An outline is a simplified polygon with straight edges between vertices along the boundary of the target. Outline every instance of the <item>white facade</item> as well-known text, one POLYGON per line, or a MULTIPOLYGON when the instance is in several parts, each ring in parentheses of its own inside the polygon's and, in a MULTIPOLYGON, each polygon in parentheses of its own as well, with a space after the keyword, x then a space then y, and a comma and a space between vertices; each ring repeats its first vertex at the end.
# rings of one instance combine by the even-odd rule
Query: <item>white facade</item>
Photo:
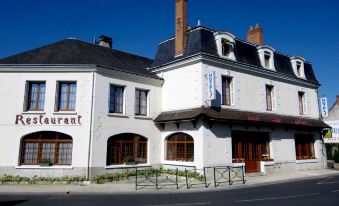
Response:
POLYGON ((248 140, 251 135, 263 137, 265 141, 260 143, 261 151, 266 150, 255 161, 260 162, 259 172, 266 173, 282 172, 288 170, 296 170, 321 168, 326 161, 319 127, 306 125, 307 121, 319 121, 317 89, 319 84, 305 80, 304 61, 301 77, 275 72, 273 48, 267 46, 258 48, 258 59, 264 61, 263 51, 271 51, 271 69, 238 62, 235 50, 235 37, 226 31, 212 35, 216 43, 216 53, 220 55, 220 41, 225 38, 233 45, 229 58, 200 54, 189 56, 151 69, 159 78, 151 77, 121 70, 92 65, 7 65, 0 65, 0 82, 4 85, 0 89, 1 100, 0 111, 0 127, 2 144, 0 146, 0 175, 7 174, 50 176, 81 175, 89 178, 107 172, 114 172, 118 169, 132 167, 122 164, 123 155, 132 150, 146 160, 134 166, 139 167, 151 166, 200 168, 219 165, 237 165, 248 164, 249 156, 238 159, 235 155, 240 154, 236 135, 244 135, 249 146, 257 140, 248 140), (57 132, 69 135, 72 139, 72 158, 70 164, 45 167, 35 164, 28 165, 22 164, 23 152, 23 138, 30 134, 44 131, 57 132), (58 82, 76 82, 75 111, 61 112, 57 109, 58 95, 58 82), (45 94, 44 107, 42 111, 27 112, 27 82, 45 82, 45 94), (180 119, 180 115, 200 108, 212 108, 240 114, 256 114, 243 119, 236 117, 231 118, 226 115, 212 117, 202 112, 186 119, 180 119), (146 92, 146 115, 135 115, 136 99, 136 89, 146 92), (110 112, 111 98, 117 98, 110 91, 112 86, 122 88, 122 105, 118 112, 110 112), (144 141, 136 146, 135 141, 108 143, 122 134, 133 134, 144 141), (214 76, 216 99, 208 100, 208 80, 206 75, 212 71, 214 76), (230 104, 226 105, 223 101, 224 90, 223 77, 230 81, 230 104), (305 144, 301 140, 297 140, 297 135, 309 138, 307 155, 300 154, 298 144, 305 144), (175 114, 169 120, 157 121, 157 117, 167 113, 175 114), (269 97, 272 108, 268 109, 267 86, 272 90, 269 97), (300 112, 300 94, 303 94, 302 100, 303 113, 300 112), (269 123, 261 120, 263 116, 271 118, 269 123), (293 119, 294 123, 289 123, 283 118, 293 119), (112 156, 119 159, 112 163, 112 156), (146 147, 141 152, 142 144, 146 147), (176 135, 177 140, 171 140, 176 135))

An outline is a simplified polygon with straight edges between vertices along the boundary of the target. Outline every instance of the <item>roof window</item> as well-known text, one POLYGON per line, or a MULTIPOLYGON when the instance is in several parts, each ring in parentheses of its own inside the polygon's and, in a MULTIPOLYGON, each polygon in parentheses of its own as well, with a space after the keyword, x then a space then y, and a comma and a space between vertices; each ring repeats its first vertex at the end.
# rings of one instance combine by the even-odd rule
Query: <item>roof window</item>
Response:
POLYGON ((302 57, 292 57, 291 60, 291 62, 294 74, 298 77, 301 78, 305 78, 304 65, 304 61, 306 60, 302 57))
POLYGON ((235 40, 235 36, 232 34, 228 32, 216 32, 215 35, 215 39, 218 51, 218 53, 220 57, 232 60, 236 60, 234 52, 235 40))
POLYGON ((274 51, 275 51, 272 47, 265 45, 263 46, 261 46, 257 47, 259 56, 261 63, 262 66, 267 69, 274 70, 275 70, 274 61, 274 51))

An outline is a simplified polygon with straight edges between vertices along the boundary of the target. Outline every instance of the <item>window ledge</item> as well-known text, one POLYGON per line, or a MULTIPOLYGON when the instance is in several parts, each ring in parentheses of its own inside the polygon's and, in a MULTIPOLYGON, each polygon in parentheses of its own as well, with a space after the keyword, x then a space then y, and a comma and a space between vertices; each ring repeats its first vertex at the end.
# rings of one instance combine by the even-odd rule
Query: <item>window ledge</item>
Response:
POLYGON ((243 162, 241 163, 232 163, 232 166, 235 167, 240 167, 245 166, 245 163, 243 162))
POLYGON ((73 111, 61 111, 57 112, 53 112, 53 115, 77 115, 77 112, 73 111))
POLYGON ((195 167, 196 166, 194 162, 177 161, 172 161, 166 160, 161 163, 167 165, 183 166, 195 167))
POLYGON ((132 168, 147 167, 151 167, 151 165, 147 164, 140 164, 130 165, 121 164, 117 165, 113 165, 105 166, 105 169, 117 169, 132 168))
POLYGON ((130 117, 124 114, 112 113, 108 113, 107 116, 114 117, 127 118, 128 118, 130 117))
POLYGON ((148 120, 152 120, 154 119, 148 116, 141 116, 137 115, 133 117, 136 119, 143 119, 148 120))
POLYGON ((30 115, 37 114, 38 115, 45 114, 45 111, 26 111, 24 112, 23 112, 20 114, 27 115, 25 114, 30 115))
POLYGON ((306 159, 304 160, 296 160, 296 164, 313 163, 317 163, 320 161, 317 159, 306 159))
POLYGON ((74 168, 71 166, 57 166, 59 165, 51 166, 45 166, 47 167, 36 165, 20 165, 22 166, 17 166, 14 168, 19 169, 67 169, 71 170, 74 168))
POLYGON ((274 161, 260 161, 262 165, 267 166, 274 165, 274 161))

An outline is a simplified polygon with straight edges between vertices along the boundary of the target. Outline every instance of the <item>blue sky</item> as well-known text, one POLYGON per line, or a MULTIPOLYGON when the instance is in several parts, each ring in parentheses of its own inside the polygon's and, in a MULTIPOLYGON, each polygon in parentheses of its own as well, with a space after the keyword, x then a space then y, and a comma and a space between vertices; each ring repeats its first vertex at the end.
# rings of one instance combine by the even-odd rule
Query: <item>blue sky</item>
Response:
MULTIPOLYGON (((110 1, 98 0, 94 1, 80 0, 1 0, 0 13, 0 58, 4 57, 70 37, 92 42, 94 37, 103 34, 113 37, 113 48, 154 58, 158 42, 166 39, 174 35, 174 0, 144 0, 110 1)), ((339 0, 324 0, 320 1, 314 0, 288 0, 280 1, 258 0, 235 1, 221 0, 188 0, 189 4, 188 9, 189 24, 195 26, 199 18, 203 25, 215 29, 223 29, 234 33, 238 38, 245 39, 248 28, 258 22, 264 30, 264 43, 270 45, 278 51, 292 56, 300 55, 312 63, 317 77, 322 85, 319 91, 320 96, 325 95, 329 97, 329 107, 335 102, 335 95, 339 94, 339 0)))

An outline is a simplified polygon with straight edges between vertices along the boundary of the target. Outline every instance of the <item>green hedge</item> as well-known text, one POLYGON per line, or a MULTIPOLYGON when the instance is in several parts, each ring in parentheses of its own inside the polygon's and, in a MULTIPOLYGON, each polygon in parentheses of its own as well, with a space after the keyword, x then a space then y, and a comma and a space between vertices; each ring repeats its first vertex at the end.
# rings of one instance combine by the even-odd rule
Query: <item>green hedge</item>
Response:
MULTIPOLYGON (((94 183, 101 184, 109 182, 111 182, 123 180, 128 180, 130 176, 131 177, 135 177, 136 175, 136 171, 134 170, 128 170, 128 169, 122 173, 107 173, 100 175, 94 177, 93 179, 94 183)), ((157 171, 160 173, 170 175, 176 175, 177 170, 163 169, 157 170, 153 168, 149 168, 142 170, 138 170, 138 177, 147 176, 151 176, 155 175, 157 171)), ((196 172, 188 172, 188 177, 190 178, 194 178, 201 181, 205 178, 203 176, 196 172)), ((185 175, 185 171, 178 171, 178 176, 184 177, 185 175)))
POLYGON ((32 184, 43 183, 48 184, 57 183, 66 184, 77 183, 81 183, 86 180, 86 178, 82 176, 73 176, 53 177, 41 177, 35 176, 31 178, 19 176, 20 175, 15 176, 9 175, 3 175, 5 176, 0 176, 0 182, 1 184, 12 183, 18 183, 16 184, 25 183, 32 184))

